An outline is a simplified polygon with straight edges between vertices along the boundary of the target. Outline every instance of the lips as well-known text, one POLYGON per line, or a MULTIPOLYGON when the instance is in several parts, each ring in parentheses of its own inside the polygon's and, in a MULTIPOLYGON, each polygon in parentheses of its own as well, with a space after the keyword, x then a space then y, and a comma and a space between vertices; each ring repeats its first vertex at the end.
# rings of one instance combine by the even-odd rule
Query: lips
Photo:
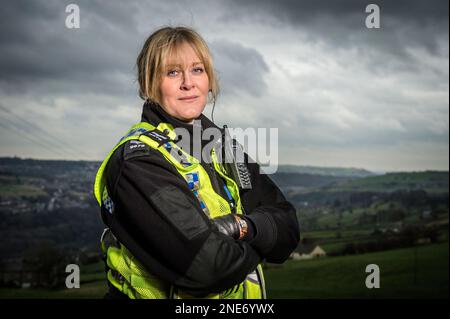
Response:
POLYGON ((196 99, 198 96, 188 96, 180 98, 179 99, 179 100, 188 101, 196 99))

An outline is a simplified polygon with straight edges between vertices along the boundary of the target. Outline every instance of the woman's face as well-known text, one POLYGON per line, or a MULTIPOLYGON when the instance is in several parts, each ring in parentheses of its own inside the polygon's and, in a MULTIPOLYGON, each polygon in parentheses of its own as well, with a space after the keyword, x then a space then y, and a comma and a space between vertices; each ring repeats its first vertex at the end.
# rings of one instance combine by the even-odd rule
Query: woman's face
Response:
POLYGON ((191 46, 187 43, 183 43, 178 49, 178 55, 168 56, 165 66, 166 66, 163 76, 160 88, 161 94, 161 105, 166 112, 172 116, 185 122, 190 122, 200 116, 206 105, 209 88, 209 80, 203 64, 191 46))

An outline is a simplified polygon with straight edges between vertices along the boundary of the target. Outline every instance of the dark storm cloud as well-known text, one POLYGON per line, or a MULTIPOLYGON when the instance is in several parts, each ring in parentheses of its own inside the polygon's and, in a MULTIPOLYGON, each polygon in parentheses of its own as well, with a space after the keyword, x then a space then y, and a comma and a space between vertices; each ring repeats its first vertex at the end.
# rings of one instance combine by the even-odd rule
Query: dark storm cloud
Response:
POLYGON ((427 1, 421 0, 410 1, 405 0, 395 1, 384 0, 370 1, 353 0, 331 1, 282 0, 278 1, 264 0, 258 0, 240 1, 236 0, 230 2, 230 11, 234 7, 234 14, 227 13, 224 19, 239 19, 243 21, 252 18, 259 21, 267 19, 267 23, 278 23, 290 25, 305 33, 309 41, 324 41, 335 48, 346 48, 354 46, 369 50, 383 51, 395 57, 408 58, 407 47, 414 46, 426 47, 431 53, 441 55, 446 53, 441 51, 438 40, 448 36, 448 0, 442 0, 427 1), (366 6, 372 3, 376 4, 380 7, 381 29, 366 29, 365 20, 368 14, 365 10, 366 6))
MULTIPOLYGON (((65 86, 66 91, 102 91, 110 93, 125 93, 123 83, 119 81, 120 75, 125 75, 134 80, 134 61, 145 37, 137 31, 136 13, 144 11, 151 17, 154 9, 150 3, 135 1, 76 1, 81 11, 81 29, 69 30, 63 25, 67 15, 64 9, 69 2, 52 0, 46 1, 29 1, 7 1, 0 12, 0 63, 2 88, 8 92, 19 91, 31 87, 35 89, 46 80, 59 81, 49 87, 58 90, 65 86)), ((222 18, 249 23, 248 17, 263 21, 289 24, 298 29, 311 41, 324 40, 331 49, 357 47, 368 60, 367 64, 377 65, 373 72, 382 72, 383 68, 399 70, 418 67, 406 49, 412 46, 424 47, 434 54, 445 55, 436 39, 448 35, 448 1, 375 1, 381 8, 382 33, 377 30, 368 30, 364 27, 365 7, 369 2, 353 0, 335 1, 302 1, 286 0, 278 1, 260 0, 240 1, 222 2, 224 8, 222 18)), ((250 85, 249 92, 257 95, 257 88, 264 88, 263 76, 269 70, 263 59, 257 51, 228 42, 216 42, 212 44, 218 66, 224 65, 221 76, 230 91, 250 85), (256 80, 243 71, 249 67, 255 68, 256 80), (239 78, 233 66, 243 66, 239 78)), ((168 13, 171 8, 182 8, 184 4, 159 4, 158 10, 168 13)), ((177 9, 174 13, 178 14, 182 11, 177 9)), ((200 3, 195 3, 196 11, 200 3)), ((129 86, 134 85, 131 79, 129 86)))
POLYGON ((249 0, 245 1, 233 0, 234 5, 244 11, 246 9, 252 12, 265 12, 284 20, 288 20, 294 24, 302 24, 322 16, 332 16, 339 20, 354 15, 359 15, 365 11, 365 7, 369 4, 376 4, 381 8, 383 15, 391 17, 397 20, 405 20, 419 22, 425 22, 448 21, 448 1, 444 0, 434 0, 430 1, 420 0, 376 0, 372 1, 350 0, 331 1, 325 0, 281 0, 277 1, 263 0, 249 0))
MULTIPOLYGON (((47 94, 64 92, 64 94, 79 93, 102 93, 111 95, 136 94, 135 59, 148 33, 159 24, 163 24, 155 18, 145 21, 146 17, 151 17, 156 10, 151 3, 139 1, 75 1, 80 9, 81 29, 69 29, 65 27, 65 20, 68 14, 65 10, 67 3, 63 1, 31 1, 9 1, 3 4, 0 16, 1 25, 0 34, 0 66, 1 72, 0 79, 1 89, 9 94, 25 92, 47 94), (147 25, 147 32, 137 30, 139 23, 147 25)), ((268 69, 261 55, 255 50, 235 43, 224 41, 217 41, 211 46, 215 52, 216 64, 220 70, 220 77, 224 87, 223 94, 231 94, 246 88, 247 93, 257 95, 265 88, 263 78, 268 69), (253 69, 252 75, 244 70, 253 69)), ((162 16, 170 17, 170 11, 179 8, 171 13, 176 16, 187 10, 180 10, 181 5, 162 4, 156 9, 167 13, 162 16)))
POLYGON ((65 20, 68 14, 64 11, 67 3, 60 1, 9 1, 2 5, 0 16, 1 25, 0 38, 1 70, 0 81, 4 90, 9 93, 40 90, 49 93, 53 90, 67 93, 81 91, 86 93, 102 91, 109 94, 123 94, 123 84, 118 80, 121 74, 131 74, 134 70, 134 61, 138 45, 138 40, 129 35, 137 33, 133 18, 134 5, 124 6, 121 2, 89 1, 77 1, 80 7, 81 29, 69 29, 65 27, 65 20))
MULTIPOLYGON (((369 1, 330 0, 324 1, 278 0, 215 1, 193 0, 162 1, 132 0, 127 1, 87 0, 11 0, 2 3, 0 15, 0 101, 5 108, 18 116, 30 116, 37 125, 51 134, 66 139, 68 145, 80 144, 94 159, 102 159, 109 143, 113 146, 121 131, 138 118, 142 103, 137 96, 135 60, 147 36, 158 27, 165 25, 191 25, 204 36, 212 50, 215 67, 218 73, 223 98, 217 106, 217 118, 225 124, 245 126, 280 128, 280 148, 290 152, 280 161, 296 163, 300 160, 312 163, 328 157, 327 165, 337 165, 327 153, 330 149, 339 148, 342 162, 385 169, 401 167, 406 153, 416 163, 409 168, 445 167, 448 162, 448 1, 369 1), (367 15, 364 8, 371 3, 379 4, 381 12, 381 29, 367 29, 364 22, 367 15), (66 6, 74 2, 80 6, 81 28, 72 30, 65 28, 66 6), (375 158, 355 159, 354 152, 372 148, 375 158), (101 140, 105 150, 100 150, 97 139, 101 140), (408 144, 398 151, 397 145, 408 144)), ((22 147, 20 137, 3 128, 0 135, 1 155, 40 156, 44 153, 33 145, 22 147)), ((0 110, 0 124, 10 125, 11 115, 0 110)))
POLYGON ((255 49, 245 47, 240 44, 225 40, 215 41, 211 43, 211 50, 214 57, 215 68, 218 70, 219 79, 220 83, 227 83, 221 86, 222 92, 226 95, 235 92, 248 93, 255 96, 259 96, 266 90, 266 84, 264 81, 264 75, 269 71, 269 67, 264 60, 263 56, 255 49))

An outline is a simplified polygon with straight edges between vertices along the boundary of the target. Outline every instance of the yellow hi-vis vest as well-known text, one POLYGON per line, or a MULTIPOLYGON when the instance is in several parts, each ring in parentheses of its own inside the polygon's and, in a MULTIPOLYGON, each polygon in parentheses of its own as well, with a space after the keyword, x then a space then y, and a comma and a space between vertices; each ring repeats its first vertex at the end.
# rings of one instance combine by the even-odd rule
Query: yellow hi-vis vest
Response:
MULTIPOLYGON (((187 182, 189 187, 198 200, 205 214, 211 219, 217 217, 226 215, 231 213, 230 203, 214 191, 208 174, 197 159, 185 152, 173 142, 176 136, 172 126, 166 123, 160 123, 156 128, 149 123, 141 122, 131 127, 128 132, 113 149, 102 163, 96 175, 94 190, 95 196, 100 206, 104 205, 106 210, 113 214, 114 204, 108 193, 105 180, 104 170, 111 156, 119 146, 130 140, 137 140, 160 152, 166 160, 170 162, 187 182), (167 142, 161 143, 161 137, 169 138, 167 142)), ((112 285, 132 299, 189 298, 193 297, 170 285, 148 272, 140 262, 121 244, 106 247, 102 237, 102 249, 106 257, 106 262, 108 267, 107 278, 112 285)), ((244 281, 228 290, 220 293, 209 294, 206 298, 211 299, 266 299, 264 278, 261 265, 258 265, 255 271, 247 275, 244 281)), ((227 176, 224 168, 218 161, 213 148, 211 153, 214 169, 225 181, 228 194, 232 197, 236 206, 236 213, 243 214, 238 187, 234 180, 227 176)))

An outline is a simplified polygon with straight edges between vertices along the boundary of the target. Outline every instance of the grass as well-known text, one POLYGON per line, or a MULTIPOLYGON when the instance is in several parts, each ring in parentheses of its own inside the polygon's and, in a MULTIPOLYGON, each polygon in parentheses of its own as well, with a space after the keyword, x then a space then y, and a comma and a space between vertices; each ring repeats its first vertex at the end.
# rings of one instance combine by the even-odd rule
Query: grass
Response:
POLYGON ((324 249, 327 254, 337 254, 343 251, 345 248, 347 244, 346 242, 336 242, 338 243, 320 244, 320 246, 323 250, 324 249))
POLYGON ((323 247, 327 253, 330 251, 324 248, 340 245, 339 246, 349 242, 358 242, 362 240, 367 240, 371 235, 374 230, 370 229, 368 230, 345 230, 337 231, 339 230, 325 231, 319 231, 307 232, 301 235, 303 238, 312 239, 319 245, 323 247))
POLYGON ((398 190, 425 190, 429 193, 447 193, 449 185, 448 180, 448 172, 438 171, 437 172, 429 171, 425 172, 393 173, 388 173, 384 175, 367 177, 344 182, 336 186, 330 187, 329 191, 365 191, 388 192, 392 192, 398 190))
POLYGON ((28 197, 33 198, 43 196, 47 196, 47 193, 39 187, 30 185, 0 185, 0 193, 3 197, 7 198, 28 197))
POLYGON ((266 280, 268 288, 268 297, 273 298, 420 298, 448 298, 448 243, 417 247, 417 267, 416 280, 414 280, 414 248, 401 249, 353 256, 333 257, 314 260, 300 261, 288 261, 280 268, 269 269, 266 273, 266 280), (377 289, 368 289, 365 285, 366 275, 365 269, 368 264, 377 264, 380 269, 381 288, 377 289))
POLYGON ((107 290, 107 284, 105 280, 86 283, 80 282, 80 288, 68 289, 57 289, 53 290, 45 289, 10 289, 4 288, 0 289, 0 298, 3 299, 69 299, 98 299, 103 297, 107 290))
POLYGON ((336 238, 336 231, 314 231, 310 232, 306 232, 301 236, 313 239, 321 239, 332 238, 336 238))
POLYGON ((93 264, 80 266, 80 288, 66 289, 20 289, 0 288, 0 299, 10 298, 15 299, 23 299, 21 298, 30 299, 95 299, 102 298, 108 290, 106 281, 105 280, 104 265, 103 261, 93 264))
MULTIPOLYGON (((282 265, 265 270, 267 293, 269 298, 296 298, 300 299, 317 298, 331 299, 338 298, 448 298, 448 274, 449 264, 448 257, 449 249, 448 242, 439 244, 351 256, 333 257, 326 257, 321 259, 300 261, 288 261, 282 265), (365 285, 366 275, 365 269, 368 264, 377 264, 380 269, 380 289, 368 289, 365 285), (417 255, 417 273, 414 281, 414 264, 415 248, 417 255)), ((28 298, 37 299, 70 298, 74 299, 85 298, 102 298, 107 290, 102 263, 81 267, 81 289, 71 289, 48 290, 40 289, 0 289, 0 298, 28 298)))

